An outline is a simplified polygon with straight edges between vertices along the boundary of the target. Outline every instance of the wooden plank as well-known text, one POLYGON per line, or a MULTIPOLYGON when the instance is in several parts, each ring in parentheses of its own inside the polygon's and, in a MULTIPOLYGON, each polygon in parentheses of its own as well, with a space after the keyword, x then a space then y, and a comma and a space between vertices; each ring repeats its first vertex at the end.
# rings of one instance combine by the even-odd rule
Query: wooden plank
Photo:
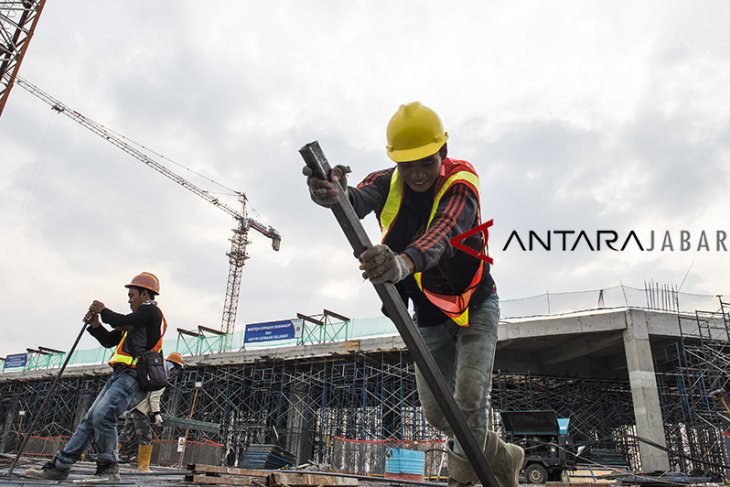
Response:
POLYGON ((267 477, 270 473, 265 471, 219 466, 200 464, 189 464, 187 469, 195 473, 212 473, 230 475, 238 475, 254 477, 267 477))
POLYGON ((184 480, 198 484, 232 485, 251 486, 257 484, 257 480, 261 477, 245 476, 219 477, 203 475, 187 475, 184 480))
POLYGON ((334 476, 309 473, 284 473, 274 472, 269 475, 269 486, 287 486, 291 487, 300 486, 304 486, 308 487, 313 486, 327 485, 348 486, 355 486, 359 485, 358 479, 349 477, 334 476))

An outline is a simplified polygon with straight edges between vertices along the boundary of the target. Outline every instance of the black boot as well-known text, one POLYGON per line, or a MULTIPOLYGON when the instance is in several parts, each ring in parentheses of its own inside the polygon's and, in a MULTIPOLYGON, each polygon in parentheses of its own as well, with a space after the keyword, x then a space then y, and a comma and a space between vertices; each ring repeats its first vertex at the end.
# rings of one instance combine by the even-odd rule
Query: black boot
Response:
POLYGON ((24 475, 27 477, 38 479, 51 480, 59 481, 67 479, 68 475, 68 470, 61 470, 56 467, 54 459, 52 459, 44 464, 41 468, 35 467, 29 468, 25 470, 24 475))
POLYGON ((116 482, 121 481, 118 464, 114 463, 103 463, 97 462, 97 467, 95 475, 85 477, 78 482, 89 483, 116 482))

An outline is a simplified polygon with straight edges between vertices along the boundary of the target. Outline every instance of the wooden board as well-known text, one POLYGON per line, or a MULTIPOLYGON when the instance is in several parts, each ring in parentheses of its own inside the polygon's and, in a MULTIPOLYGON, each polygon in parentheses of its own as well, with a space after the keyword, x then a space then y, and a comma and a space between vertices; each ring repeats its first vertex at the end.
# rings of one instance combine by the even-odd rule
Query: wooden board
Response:
POLYGON ((348 486, 354 486, 359 485, 359 481, 355 478, 314 474, 316 473, 280 473, 276 472, 269 475, 269 486, 288 486, 292 487, 299 486, 316 486, 325 485, 348 486))
POLYGON ((201 484, 230 485, 253 486, 258 485, 264 485, 261 477, 245 476, 224 476, 226 477, 203 475, 185 475, 185 481, 201 484))
POLYGON ((256 477, 267 477, 270 472, 264 471, 230 467, 199 464, 188 464, 188 470, 194 473, 209 473, 229 475, 236 475, 256 477))

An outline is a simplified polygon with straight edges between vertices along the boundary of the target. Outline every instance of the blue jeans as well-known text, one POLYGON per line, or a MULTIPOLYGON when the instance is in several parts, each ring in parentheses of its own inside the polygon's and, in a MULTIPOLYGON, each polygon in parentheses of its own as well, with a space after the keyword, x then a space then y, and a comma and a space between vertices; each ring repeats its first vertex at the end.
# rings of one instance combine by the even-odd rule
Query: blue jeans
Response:
MULTIPOLYGON (((418 328, 447 384, 451 386, 456 401, 478 443, 483 448, 486 442, 488 401, 492 383, 492 371, 497 340, 497 330, 499 319, 499 299, 496 293, 491 295, 476 309, 469 310, 470 327, 460 327, 450 320, 436 326, 418 328)), ((453 438, 453 432, 420 371, 416 368, 416 379, 419 396, 427 421, 450 438, 453 438)), ((456 439, 454 443, 454 452, 464 457, 464 451, 456 439)))
POLYGON ((112 374, 77 428, 62 450, 58 451, 55 455, 55 467, 61 470, 68 470, 81 456, 93 437, 98 453, 97 462, 110 464, 117 463, 117 418, 123 414, 130 406, 136 404, 143 399, 146 393, 140 391, 136 370, 131 368, 122 368, 112 374))

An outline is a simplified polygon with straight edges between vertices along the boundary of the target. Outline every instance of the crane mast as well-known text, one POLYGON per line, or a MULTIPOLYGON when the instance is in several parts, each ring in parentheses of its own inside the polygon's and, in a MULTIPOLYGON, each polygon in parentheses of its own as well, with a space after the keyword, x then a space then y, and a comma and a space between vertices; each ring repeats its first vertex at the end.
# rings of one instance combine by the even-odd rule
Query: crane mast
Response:
POLYGON ((17 84, 27 91, 51 106, 54 111, 63 114, 163 175, 224 211, 236 220, 236 226, 233 230, 230 251, 226 254, 229 258, 229 272, 220 330, 228 334, 234 332, 243 268, 247 256, 248 234, 252 229, 272 240, 272 248, 276 251, 280 250, 281 236, 277 230, 253 219, 248 216, 246 194, 236 191, 242 210, 235 210, 205 190, 188 181, 147 155, 107 128, 65 105, 23 78, 17 77, 17 84))
POLYGON ((37 23, 47 0, 8 0, 0 2, 0 116, 1 116, 20 67, 34 33, 37 23))

